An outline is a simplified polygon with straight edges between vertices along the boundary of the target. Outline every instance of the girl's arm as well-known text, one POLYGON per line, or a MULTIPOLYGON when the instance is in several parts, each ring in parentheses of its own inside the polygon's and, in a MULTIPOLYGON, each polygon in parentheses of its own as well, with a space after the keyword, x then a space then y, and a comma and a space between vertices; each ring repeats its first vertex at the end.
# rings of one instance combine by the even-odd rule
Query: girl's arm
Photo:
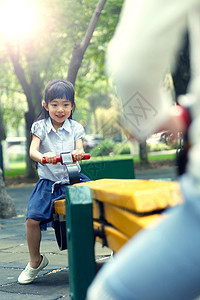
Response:
POLYGON ((72 152, 74 160, 78 161, 82 159, 83 157, 84 152, 85 154, 82 141, 82 138, 81 138, 79 139, 75 142, 75 150, 73 151, 72 152))
POLYGON ((56 163, 56 156, 55 154, 51 152, 43 153, 43 154, 39 152, 40 141, 41 141, 35 134, 34 136, 33 134, 32 139, 29 152, 30 156, 33 160, 37 162, 41 162, 42 157, 46 157, 45 158, 48 163, 56 163))

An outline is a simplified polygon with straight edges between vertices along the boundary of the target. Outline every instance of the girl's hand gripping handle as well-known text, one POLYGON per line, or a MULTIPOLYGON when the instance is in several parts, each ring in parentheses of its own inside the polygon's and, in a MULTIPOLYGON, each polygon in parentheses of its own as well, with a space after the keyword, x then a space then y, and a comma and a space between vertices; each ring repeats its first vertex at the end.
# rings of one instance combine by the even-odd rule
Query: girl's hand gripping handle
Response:
MULTIPOLYGON (((90 159, 90 154, 88 153, 84 153, 82 160, 85 160, 90 159)), ((73 154, 72 157, 73 159, 73 154)))
MULTIPOLYGON (((64 157, 66 154, 64 153, 62 153, 58 156, 56 156, 56 160, 57 164, 59 162, 63 164, 66 164, 64 157)), ((84 153, 82 159, 80 160, 85 160, 90 159, 90 154, 88 153, 84 153)), ((41 163, 46 164, 47 162, 44 156, 41 160, 41 163)), ((69 154, 71 155, 72 162, 70 163, 74 162, 76 162, 73 158, 73 154, 69 154)), ((69 164, 70 162, 70 161, 68 162, 69 164)))
MULTIPOLYGON (((61 155, 57 156, 56 157, 56 163, 60 162, 61 163, 62 163, 62 159, 61 155)), ((41 162, 41 163, 45 164, 49 163, 47 162, 45 157, 42 157, 41 162)))

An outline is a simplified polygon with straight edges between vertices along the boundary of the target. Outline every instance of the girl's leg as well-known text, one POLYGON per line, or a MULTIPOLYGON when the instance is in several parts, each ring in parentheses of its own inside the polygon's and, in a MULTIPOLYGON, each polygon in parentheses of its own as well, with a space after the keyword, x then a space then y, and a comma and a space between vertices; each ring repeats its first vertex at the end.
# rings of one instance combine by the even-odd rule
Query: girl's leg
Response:
POLYGON ((40 254, 40 247, 41 237, 40 222, 34 220, 30 218, 28 218, 26 222, 27 243, 28 243, 30 257, 30 261, 27 265, 26 267, 21 273, 18 278, 18 282, 21 284, 28 284, 32 282, 36 277, 39 271, 40 271, 48 265, 48 259, 43 255, 42 257, 40 254))
POLYGON ((32 219, 28 218, 26 222, 26 229, 27 241, 29 250, 30 258, 30 267, 31 267, 35 269, 39 266, 42 260, 42 258, 40 254, 40 247, 41 237, 40 222, 32 219))

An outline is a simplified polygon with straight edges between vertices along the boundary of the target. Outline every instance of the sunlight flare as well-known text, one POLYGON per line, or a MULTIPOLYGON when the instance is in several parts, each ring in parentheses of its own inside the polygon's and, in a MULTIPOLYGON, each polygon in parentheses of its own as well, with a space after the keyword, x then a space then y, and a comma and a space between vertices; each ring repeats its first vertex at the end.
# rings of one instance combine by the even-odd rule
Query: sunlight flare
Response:
POLYGON ((26 38, 31 35, 34 35, 37 29, 38 21, 38 15, 36 3, 38 1, 24 0, 0 0, 0 32, 4 37, 6 39, 10 41, 21 40, 26 38))

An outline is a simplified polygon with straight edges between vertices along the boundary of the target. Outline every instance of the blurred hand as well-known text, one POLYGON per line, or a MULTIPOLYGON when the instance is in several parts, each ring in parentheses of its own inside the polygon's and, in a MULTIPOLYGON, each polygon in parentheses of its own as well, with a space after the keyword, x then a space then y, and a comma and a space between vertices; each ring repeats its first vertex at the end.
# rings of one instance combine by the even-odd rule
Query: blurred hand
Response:
POLYGON ((72 151, 74 161, 79 161, 83 159, 84 155, 84 153, 85 153, 83 149, 77 149, 72 151))
POLYGON ((56 157, 55 153, 51 152, 46 152, 48 153, 44 153, 43 156, 45 158, 47 163, 52 164, 56 164, 57 163, 56 158, 56 157))

